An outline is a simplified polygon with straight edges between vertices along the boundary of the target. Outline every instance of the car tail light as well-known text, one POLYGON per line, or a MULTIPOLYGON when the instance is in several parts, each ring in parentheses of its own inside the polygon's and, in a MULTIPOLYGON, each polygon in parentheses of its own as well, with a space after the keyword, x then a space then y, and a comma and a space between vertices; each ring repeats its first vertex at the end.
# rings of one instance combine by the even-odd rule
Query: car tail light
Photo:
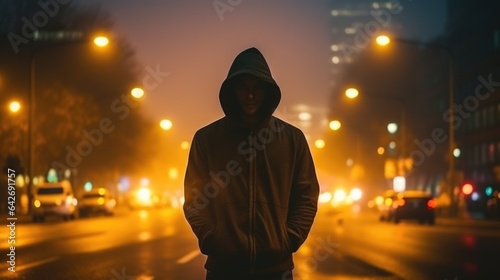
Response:
POLYGON ((433 199, 429 199, 431 200, 428 200, 427 204, 428 208, 432 209, 436 208, 437 204, 435 200, 433 199))

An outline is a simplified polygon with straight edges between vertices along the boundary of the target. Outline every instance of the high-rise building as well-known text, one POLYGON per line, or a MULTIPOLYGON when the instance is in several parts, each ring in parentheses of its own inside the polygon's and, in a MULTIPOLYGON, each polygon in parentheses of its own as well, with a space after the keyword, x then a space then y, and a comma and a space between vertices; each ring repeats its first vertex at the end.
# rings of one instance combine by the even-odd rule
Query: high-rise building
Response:
POLYGON ((493 0, 479 2, 471 0, 450 1, 448 3, 448 20, 447 31, 448 43, 453 52, 455 65, 455 119, 457 155, 457 169, 461 175, 461 183, 471 182, 475 189, 475 193, 468 197, 470 210, 485 210, 488 206, 496 208, 496 215, 499 216, 500 185, 500 21, 498 14, 500 7, 500 2, 493 0))

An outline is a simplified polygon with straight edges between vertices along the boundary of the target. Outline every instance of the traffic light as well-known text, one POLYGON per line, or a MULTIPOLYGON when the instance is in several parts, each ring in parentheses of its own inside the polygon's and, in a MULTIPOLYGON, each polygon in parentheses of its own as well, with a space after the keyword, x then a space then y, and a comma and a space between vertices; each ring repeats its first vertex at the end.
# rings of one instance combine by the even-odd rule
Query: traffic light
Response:
POLYGON ((470 195, 473 191, 474 189, 472 185, 473 184, 467 183, 462 186, 462 193, 466 195, 470 195))
POLYGON ((493 192, 493 190, 492 186, 487 186, 485 190, 485 192, 487 196, 491 196, 493 192))

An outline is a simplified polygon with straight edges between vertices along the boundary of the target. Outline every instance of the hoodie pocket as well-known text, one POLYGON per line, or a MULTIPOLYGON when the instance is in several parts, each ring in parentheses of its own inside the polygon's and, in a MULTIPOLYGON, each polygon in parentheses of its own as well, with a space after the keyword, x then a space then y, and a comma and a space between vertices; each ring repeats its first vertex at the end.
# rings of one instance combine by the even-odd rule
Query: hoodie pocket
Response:
POLYGON ((199 246, 200 250, 203 254, 208 255, 213 254, 215 250, 215 239, 216 241, 215 232, 215 226, 207 231, 199 241, 199 246))
POLYGON ((238 257, 245 256, 248 251, 247 247, 243 245, 247 243, 242 240, 247 240, 246 238, 231 229, 226 227, 222 224, 217 224, 211 232, 204 238, 201 249, 202 253, 208 255, 230 257, 238 257))

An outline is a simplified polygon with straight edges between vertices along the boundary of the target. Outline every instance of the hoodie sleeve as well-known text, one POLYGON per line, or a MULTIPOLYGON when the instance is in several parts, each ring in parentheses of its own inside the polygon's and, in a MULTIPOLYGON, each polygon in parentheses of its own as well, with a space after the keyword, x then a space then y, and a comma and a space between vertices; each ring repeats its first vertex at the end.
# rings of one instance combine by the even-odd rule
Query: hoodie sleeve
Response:
POLYGON ((200 249, 202 253, 206 253, 205 244, 210 235, 214 232, 212 215, 210 215, 209 204, 207 197, 203 195, 204 186, 209 182, 209 173, 206 159, 203 147, 199 138, 196 134, 193 139, 191 149, 189 154, 188 163, 185 176, 184 185, 184 193, 185 201, 183 206, 184 214, 194 233, 198 239, 200 249))
POLYGON ((287 222, 288 230, 291 242, 291 248, 293 252, 297 251, 306 239, 312 226, 317 210, 317 204, 319 192, 319 185, 316 174, 313 160, 306 139, 301 133, 297 147, 297 156, 291 196, 290 197, 289 212, 287 222))

